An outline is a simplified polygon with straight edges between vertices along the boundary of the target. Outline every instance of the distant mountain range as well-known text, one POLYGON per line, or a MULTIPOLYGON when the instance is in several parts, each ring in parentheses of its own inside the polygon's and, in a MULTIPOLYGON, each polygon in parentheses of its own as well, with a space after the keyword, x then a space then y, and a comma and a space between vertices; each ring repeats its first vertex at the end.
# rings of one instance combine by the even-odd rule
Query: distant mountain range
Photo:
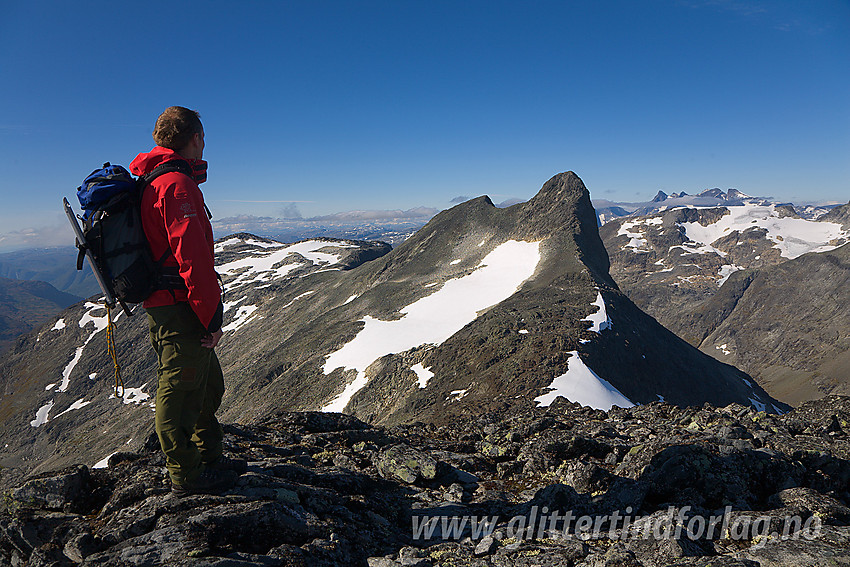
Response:
POLYGON ((711 188, 694 195, 683 192, 668 194, 660 190, 651 201, 630 203, 622 202, 613 202, 601 199, 593 201, 600 226, 618 218, 629 216, 644 216, 673 209, 679 207, 702 207, 735 206, 746 204, 765 206, 791 206, 800 217, 808 219, 815 219, 825 214, 836 206, 800 205, 780 202, 768 197, 754 197, 747 195, 736 189, 730 188, 725 192, 718 188, 711 188))
MULTIPOLYGON (((241 233, 216 243, 217 265, 227 290, 225 336, 218 351, 229 387, 222 409, 222 420, 256 424, 282 410, 343 411, 372 423, 453 422, 496 410, 549 405, 559 396, 600 409, 665 400, 679 406, 738 403, 769 412, 786 411, 788 406, 770 397, 750 376, 697 350, 646 315, 621 292, 609 273, 609 258, 599 234, 588 191, 575 173, 555 175, 530 201, 501 209, 483 196, 442 212, 399 247, 347 240, 309 240, 289 245, 241 233)), ((0 454, 3 475, 55 468, 78 461, 94 463, 113 452, 143 442, 150 433, 156 374, 144 317, 118 317, 117 341, 127 387, 122 398, 111 397, 112 365, 104 349, 106 314, 102 306, 89 301, 72 307, 36 331, 25 336, 0 361, 0 446, 8 445, 0 454)))
POLYGON ((42 281, 48 283, 60 291, 80 297, 88 297, 100 291, 88 265, 81 271, 76 271, 76 264, 78 252, 74 246, 54 248, 21 250, 14 252, 0 254, 0 276, 8 279, 42 281))
POLYGON ((0 277, 0 352, 5 351, 14 341, 18 336, 29 332, 45 323, 49 319, 54 318, 56 313, 82 300, 81 297, 62 292, 46 282, 17 280, 0 277))
POLYGON ((293 218, 285 219, 269 217, 258 217, 246 215, 213 220, 213 227, 216 234, 230 234, 238 232, 247 232, 285 242, 294 242, 310 238, 330 238, 381 241, 394 245, 398 245, 427 223, 439 211, 430 208, 421 207, 407 211, 353 211, 309 219, 293 218))

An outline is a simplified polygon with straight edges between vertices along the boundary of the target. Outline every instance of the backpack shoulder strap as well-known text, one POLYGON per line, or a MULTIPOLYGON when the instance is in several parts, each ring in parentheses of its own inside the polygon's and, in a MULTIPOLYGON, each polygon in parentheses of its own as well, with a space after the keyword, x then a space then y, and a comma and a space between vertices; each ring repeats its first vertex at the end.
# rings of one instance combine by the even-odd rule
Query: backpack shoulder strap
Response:
MULTIPOLYGON (((138 181, 140 185, 139 191, 142 191, 155 179, 161 175, 172 172, 178 172, 188 176, 194 180, 192 167, 189 163, 181 159, 173 159, 159 165, 146 175, 140 177, 138 181)), ((210 221, 214 217, 204 202, 204 209, 210 221)))
POLYGON ((179 172, 192 178, 192 166, 187 162, 181 159, 172 159, 159 165, 149 173, 139 178, 139 180, 145 186, 149 184, 158 177, 164 174, 172 172, 179 172))
MULTIPOLYGON (((192 169, 190 164, 184 160, 180 159, 172 159, 161 164, 156 167, 149 173, 138 178, 137 185, 140 195, 150 183, 158 177, 167 173, 176 172, 192 177, 192 169)), ((170 290, 173 296, 175 289, 186 288, 178 273, 175 280, 174 274, 167 274, 164 265, 165 261, 174 254, 171 249, 170 246, 161 257, 155 261, 155 267, 158 279, 158 289, 166 289, 170 290)))

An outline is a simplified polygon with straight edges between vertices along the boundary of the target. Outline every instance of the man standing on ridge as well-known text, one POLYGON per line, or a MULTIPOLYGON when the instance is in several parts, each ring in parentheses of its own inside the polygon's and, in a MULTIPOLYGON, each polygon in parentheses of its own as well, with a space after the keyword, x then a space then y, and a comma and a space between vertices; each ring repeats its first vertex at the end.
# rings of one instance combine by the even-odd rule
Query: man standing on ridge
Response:
POLYGON ((223 431, 215 416, 225 390, 221 367, 213 349, 221 340, 223 309, 220 286, 214 267, 213 233, 199 184, 206 180, 207 163, 203 160, 204 132, 198 112, 172 105, 157 118, 153 134, 157 146, 147 153, 140 153, 130 165, 131 172, 138 176, 146 175, 162 164, 176 160, 183 169, 159 175, 144 191, 141 202, 142 225, 154 259, 166 258, 162 263, 163 279, 173 279, 172 284, 155 291, 143 304, 148 314, 151 341, 158 358, 158 378, 155 425, 161 447, 166 456, 173 492, 178 495, 218 492, 233 486, 237 475, 245 470, 246 461, 230 459, 222 455, 223 431))

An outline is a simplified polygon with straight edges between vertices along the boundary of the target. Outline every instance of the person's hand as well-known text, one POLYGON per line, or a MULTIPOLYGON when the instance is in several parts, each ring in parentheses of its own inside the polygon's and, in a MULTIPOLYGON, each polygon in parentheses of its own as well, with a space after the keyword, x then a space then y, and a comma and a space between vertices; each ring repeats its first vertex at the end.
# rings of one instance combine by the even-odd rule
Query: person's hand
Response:
POLYGON ((221 339, 223 335, 223 330, 219 330, 211 334, 202 337, 201 341, 201 345, 206 348, 215 348, 221 339))

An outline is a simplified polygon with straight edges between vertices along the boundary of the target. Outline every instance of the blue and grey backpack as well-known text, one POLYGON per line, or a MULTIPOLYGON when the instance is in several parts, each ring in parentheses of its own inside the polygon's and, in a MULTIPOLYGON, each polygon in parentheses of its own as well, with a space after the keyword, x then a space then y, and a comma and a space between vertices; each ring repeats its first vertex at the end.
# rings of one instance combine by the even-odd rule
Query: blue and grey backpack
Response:
POLYGON ((176 269, 166 269, 162 265, 172 253, 169 249, 160 259, 153 259, 142 225, 140 207, 142 195, 146 187, 158 176, 175 171, 192 176, 191 166, 183 160, 171 160, 160 165, 149 174, 136 179, 124 167, 107 163, 87 176, 76 192, 84 213, 81 218, 84 242, 78 242, 79 254, 76 268, 81 271, 87 250, 91 254, 93 263, 100 272, 109 291, 116 301, 133 304, 142 302, 158 289, 185 289, 185 285, 176 269))

